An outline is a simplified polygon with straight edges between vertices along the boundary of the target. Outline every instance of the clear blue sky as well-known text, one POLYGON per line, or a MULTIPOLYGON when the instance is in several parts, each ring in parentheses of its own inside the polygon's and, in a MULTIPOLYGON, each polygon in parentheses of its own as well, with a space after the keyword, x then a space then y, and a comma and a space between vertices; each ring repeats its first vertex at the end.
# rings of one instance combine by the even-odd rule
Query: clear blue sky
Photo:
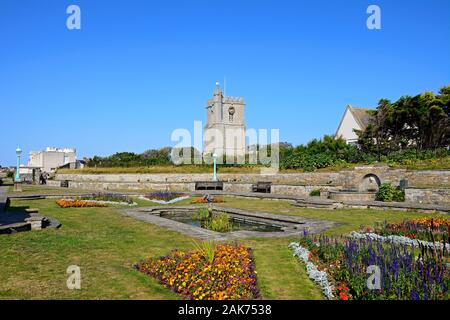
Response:
POLYGON ((78 148, 78 156, 108 155, 117 151, 141 152, 147 149, 171 145, 170 134, 176 128, 192 129, 194 120, 205 120, 205 102, 212 94, 215 82, 227 77, 227 95, 244 96, 247 103, 246 116, 248 128, 280 128, 280 140, 299 144, 335 131, 346 105, 373 107, 380 98, 396 99, 400 96, 430 90, 435 91, 450 81, 450 0, 389 1, 337 0, 292 1, 276 0, 181 0, 177 1, 97 0, 0 0, 0 166, 15 164, 15 148, 20 144, 27 158, 28 152, 50 146, 78 148), (382 30, 372 32, 366 28, 366 9, 371 4, 380 5, 382 12, 382 30), (66 7, 75 3, 81 7, 82 30, 70 31, 66 28, 66 7))

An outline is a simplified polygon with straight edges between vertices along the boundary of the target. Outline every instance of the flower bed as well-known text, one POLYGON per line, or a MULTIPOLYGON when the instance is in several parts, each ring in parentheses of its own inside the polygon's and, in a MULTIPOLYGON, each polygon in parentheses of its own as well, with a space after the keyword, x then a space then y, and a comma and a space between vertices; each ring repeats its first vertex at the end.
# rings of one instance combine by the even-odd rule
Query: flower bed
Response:
POLYGON ((77 200, 89 200, 101 202, 114 204, 115 203, 120 204, 135 205, 135 204, 132 198, 128 196, 120 194, 112 193, 108 193, 98 192, 100 193, 95 193, 91 195, 78 197, 77 200))
POLYGON ((60 199, 55 202, 62 208, 82 207, 106 207, 106 205, 95 201, 75 200, 64 199, 60 199))
POLYGON ((303 237, 299 244, 291 244, 291 248, 303 247, 309 250, 308 260, 314 264, 318 271, 326 272, 334 288, 333 295, 342 300, 377 300, 381 299, 416 300, 448 300, 450 297, 448 289, 450 285, 450 271, 448 266, 449 252, 443 249, 439 250, 423 247, 409 247, 405 244, 384 243, 370 239, 332 238, 322 236, 318 237, 303 237), (368 266, 377 266, 380 271, 380 288, 370 288, 368 284, 368 266))
MULTIPOLYGON (((197 198, 193 198, 192 201, 193 204, 204 204, 209 203, 209 202, 207 197, 195 197, 197 198)), ((213 203, 224 203, 224 202, 223 198, 219 197, 213 197, 210 201, 213 203)))
POLYGON ((162 204, 170 204, 178 202, 189 198, 190 197, 183 193, 171 192, 151 192, 153 193, 148 193, 143 196, 138 197, 143 200, 151 201, 155 203, 162 204))
POLYGON ((170 192, 152 192, 144 195, 145 198, 152 200, 159 200, 167 202, 175 199, 178 198, 186 196, 184 193, 170 192))
POLYGON ((311 254, 309 250, 301 246, 297 243, 292 243, 288 246, 294 251, 293 255, 298 257, 302 262, 306 264, 306 267, 309 278, 316 282, 320 286, 322 291, 326 297, 330 300, 334 299, 334 288, 328 280, 327 273, 319 270, 317 265, 310 261, 311 254))
POLYGON ((438 218, 416 218, 418 219, 407 220, 397 223, 389 223, 385 222, 381 224, 377 224, 374 228, 368 228, 367 232, 374 233, 384 236, 400 236, 432 242, 440 241, 441 242, 449 242, 450 234, 450 219, 438 218))
POLYGON ((181 295, 184 299, 207 300, 240 300, 257 299, 261 297, 257 285, 257 278, 251 249, 239 244, 222 244, 215 247, 212 263, 203 250, 197 250, 186 252, 175 250, 168 255, 157 259, 153 259, 149 258, 135 265, 136 269, 153 277, 159 281, 163 286, 181 295))
POLYGON ((446 251, 450 251, 450 244, 443 242, 431 242, 412 238, 403 236, 392 235, 384 236, 374 233, 362 233, 353 231, 355 232, 350 233, 350 238, 361 239, 366 239, 374 241, 378 241, 382 242, 398 244, 412 246, 416 247, 423 246, 431 249, 435 248, 441 250, 445 247, 446 251))

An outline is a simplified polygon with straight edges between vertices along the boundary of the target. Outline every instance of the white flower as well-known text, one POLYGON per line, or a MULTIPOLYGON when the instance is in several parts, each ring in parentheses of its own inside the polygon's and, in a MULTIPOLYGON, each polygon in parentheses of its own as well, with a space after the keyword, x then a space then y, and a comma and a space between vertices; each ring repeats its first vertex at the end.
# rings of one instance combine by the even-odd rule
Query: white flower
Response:
MULTIPOLYGON (((397 244, 405 244, 411 246, 418 247, 420 243, 420 245, 430 248, 434 248, 435 247, 439 249, 443 248, 443 244, 439 242, 434 243, 426 241, 416 239, 412 239, 407 237, 394 235, 386 236, 382 236, 375 233, 361 233, 354 231, 350 235, 351 238, 360 239, 367 239, 371 240, 397 244)), ((447 250, 450 250, 450 245, 446 244, 447 250)))
POLYGON ((294 251, 293 256, 297 256, 300 260, 306 264, 307 273, 310 279, 317 283, 320 287, 325 296, 330 300, 334 299, 333 291, 334 287, 330 284, 328 280, 327 273, 323 271, 319 271, 316 265, 314 265, 309 259, 310 251, 303 247, 298 243, 291 243, 288 247, 294 251))

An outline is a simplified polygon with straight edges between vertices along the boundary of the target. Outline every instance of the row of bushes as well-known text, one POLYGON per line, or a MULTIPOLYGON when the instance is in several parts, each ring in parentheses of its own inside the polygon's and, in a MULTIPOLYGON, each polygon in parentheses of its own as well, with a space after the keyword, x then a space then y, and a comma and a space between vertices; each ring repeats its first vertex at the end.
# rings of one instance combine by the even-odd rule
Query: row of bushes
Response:
POLYGON ((450 150, 445 148, 434 150, 428 150, 408 149, 392 152, 386 155, 379 155, 365 151, 354 145, 347 145, 344 140, 335 138, 331 136, 326 136, 320 140, 313 140, 305 146, 301 145, 296 147, 286 144, 280 146, 280 165, 281 169, 302 169, 305 171, 312 171, 333 166, 342 166, 359 163, 368 164, 373 164, 379 162, 385 163, 391 166, 411 165, 419 161, 448 158, 450 155, 450 150))

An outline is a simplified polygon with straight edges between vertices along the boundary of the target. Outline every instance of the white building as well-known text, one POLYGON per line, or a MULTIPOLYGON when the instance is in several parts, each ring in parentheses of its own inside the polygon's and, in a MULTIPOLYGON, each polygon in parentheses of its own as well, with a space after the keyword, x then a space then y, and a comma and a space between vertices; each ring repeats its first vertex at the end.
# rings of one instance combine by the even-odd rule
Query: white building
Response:
POLYGON ((342 137, 348 144, 354 144, 358 142, 358 137, 354 130, 364 131, 369 123, 370 117, 369 109, 363 108, 356 108, 348 105, 343 116, 335 134, 336 138, 342 137))
POLYGON ((28 167, 32 167, 39 168, 45 172, 51 172, 62 166, 77 162, 76 155, 76 149, 72 148, 62 148, 64 149, 48 147, 45 151, 30 151, 29 156, 28 167))

